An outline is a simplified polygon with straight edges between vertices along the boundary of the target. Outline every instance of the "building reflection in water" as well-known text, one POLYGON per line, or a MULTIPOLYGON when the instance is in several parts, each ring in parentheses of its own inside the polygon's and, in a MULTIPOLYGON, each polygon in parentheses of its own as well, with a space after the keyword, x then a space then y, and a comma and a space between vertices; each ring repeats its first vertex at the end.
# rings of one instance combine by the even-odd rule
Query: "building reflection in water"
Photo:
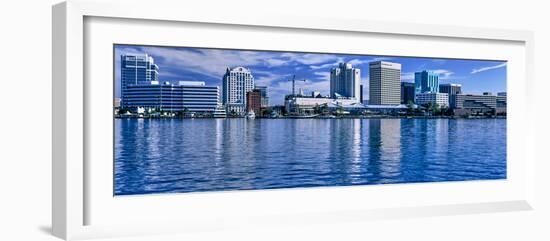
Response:
POLYGON ((400 180, 397 177, 401 175, 401 119, 372 119, 369 121, 370 131, 370 142, 371 152, 375 160, 377 161, 375 166, 379 170, 375 173, 379 176, 377 181, 389 183, 390 182, 396 182, 400 180))
POLYGON ((506 178, 506 120, 395 119, 258 119, 252 120, 232 118, 222 119, 198 119, 115 119, 115 194, 181 192, 256 189, 389 183, 487 179, 506 178))

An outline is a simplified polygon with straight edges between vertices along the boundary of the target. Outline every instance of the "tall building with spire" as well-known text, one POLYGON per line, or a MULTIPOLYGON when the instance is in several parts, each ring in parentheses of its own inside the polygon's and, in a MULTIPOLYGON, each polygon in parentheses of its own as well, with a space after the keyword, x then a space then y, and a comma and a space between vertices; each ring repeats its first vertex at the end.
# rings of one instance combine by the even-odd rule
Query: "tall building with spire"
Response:
POLYGON ((247 99, 247 93, 254 89, 254 78, 250 70, 244 67, 236 67, 232 69, 227 68, 225 73, 223 77, 222 90, 222 103, 226 106, 227 114, 245 115, 247 107, 246 103, 247 99))
POLYGON ((354 68, 351 64, 347 63, 339 63, 338 67, 332 68, 330 72, 330 94, 331 98, 345 97, 354 99, 358 102, 362 99, 361 94, 361 78, 360 69, 354 68))

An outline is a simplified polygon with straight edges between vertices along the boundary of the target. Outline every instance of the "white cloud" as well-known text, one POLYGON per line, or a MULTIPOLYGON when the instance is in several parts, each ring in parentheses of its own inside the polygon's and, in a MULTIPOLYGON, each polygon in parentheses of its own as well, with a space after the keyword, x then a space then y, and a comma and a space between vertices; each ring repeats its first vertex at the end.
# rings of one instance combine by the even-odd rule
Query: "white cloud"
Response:
POLYGON ((276 67, 285 65, 289 64, 289 61, 275 58, 270 58, 265 60, 268 66, 271 67, 276 67))
POLYGON ((474 68, 471 72, 471 74, 475 74, 481 72, 483 72, 489 70, 501 68, 506 66, 507 64, 508 63, 503 63, 498 65, 486 67, 475 69, 474 68))
POLYGON ((319 64, 337 60, 340 58, 336 56, 331 54, 306 54, 288 53, 284 53, 279 56, 289 59, 290 61, 294 61, 300 63, 300 64, 311 65, 319 64))
POLYGON ((439 79, 444 79, 442 80, 448 79, 455 73, 453 72, 448 70, 442 69, 438 69, 436 70, 432 70, 433 73, 434 71, 434 73, 439 75, 439 79))
POLYGON ((255 79, 255 85, 263 85, 268 86, 272 85, 273 82, 287 78, 289 78, 289 75, 274 74, 274 73, 268 71, 252 70, 253 75, 254 73, 255 79))
POLYGON ((155 58, 162 61, 167 62, 173 67, 178 68, 216 78, 221 78, 225 72, 226 68, 240 66, 248 67, 261 64, 267 65, 274 64, 272 65, 282 64, 281 61, 275 61, 272 53, 248 51, 232 51, 213 49, 200 49, 196 51, 185 49, 175 49, 159 47, 149 47, 141 49, 143 52, 151 55, 155 58), (264 60, 269 59, 274 60, 270 63, 264 60))
POLYGON ((327 72, 323 72, 319 71, 320 72, 314 72, 313 74, 317 76, 319 80, 328 81, 330 80, 330 72, 326 71, 327 72))
POLYGON ((312 69, 315 70, 327 68, 332 67, 338 65, 338 62, 333 62, 335 63, 328 63, 320 65, 314 65, 308 66, 312 69))
POLYGON ((365 63, 370 61, 368 61, 357 59, 353 59, 347 62, 348 63, 354 66, 363 64, 365 63))
POLYGON ((407 81, 413 80, 415 79, 414 72, 402 72, 401 75, 401 80, 404 81, 404 80, 407 81))

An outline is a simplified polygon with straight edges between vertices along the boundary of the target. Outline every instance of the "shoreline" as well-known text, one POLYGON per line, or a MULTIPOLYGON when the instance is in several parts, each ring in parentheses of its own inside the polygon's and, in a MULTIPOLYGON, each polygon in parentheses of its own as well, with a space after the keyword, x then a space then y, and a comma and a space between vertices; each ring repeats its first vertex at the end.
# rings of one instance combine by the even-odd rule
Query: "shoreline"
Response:
MULTIPOLYGON (((444 116, 346 116, 329 118, 327 117, 285 117, 279 117, 275 118, 263 117, 259 117, 252 119, 247 120, 262 119, 281 119, 285 120, 300 119, 326 119, 330 120, 335 119, 507 119, 507 116, 474 116, 466 117, 444 116)), ((248 119, 245 117, 149 117, 127 116, 115 116, 114 119, 248 119)))

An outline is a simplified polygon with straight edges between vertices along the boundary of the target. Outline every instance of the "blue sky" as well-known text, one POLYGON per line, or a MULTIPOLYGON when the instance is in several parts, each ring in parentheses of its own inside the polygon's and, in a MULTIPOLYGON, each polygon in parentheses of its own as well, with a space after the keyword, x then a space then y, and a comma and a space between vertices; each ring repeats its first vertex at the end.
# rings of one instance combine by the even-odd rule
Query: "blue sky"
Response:
POLYGON ((254 76, 256 85, 264 85, 268 86, 271 105, 283 103, 284 95, 291 93, 291 84, 288 80, 295 74, 297 79, 305 79, 305 82, 297 81, 296 89, 302 88, 304 92, 319 91, 324 95, 329 93, 329 70, 340 62, 349 62, 356 68, 361 69, 361 77, 364 88, 364 98, 368 100, 368 63, 372 61, 383 60, 402 64, 401 77, 402 82, 414 82, 414 72, 425 70, 433 71, 439 74, 441 83, 453 83, 462 84, 463 93, 479 94, 486 91, 495 93, 506 91, 506 61, 467 60, 405 57, 393 57, 369 55, 327 54, 286 52, 233 50, 194 48, 158 47, 125 45, 115 45, 115 79, 116 97, 120 95, 120 54, 146 53, 152 56, 159 67, 159 80, 164 81, 191 80, 204 81, 209 85, 221 85, 223 75, 227 67, 234 67, 241 66, 249 68, 254 76))

